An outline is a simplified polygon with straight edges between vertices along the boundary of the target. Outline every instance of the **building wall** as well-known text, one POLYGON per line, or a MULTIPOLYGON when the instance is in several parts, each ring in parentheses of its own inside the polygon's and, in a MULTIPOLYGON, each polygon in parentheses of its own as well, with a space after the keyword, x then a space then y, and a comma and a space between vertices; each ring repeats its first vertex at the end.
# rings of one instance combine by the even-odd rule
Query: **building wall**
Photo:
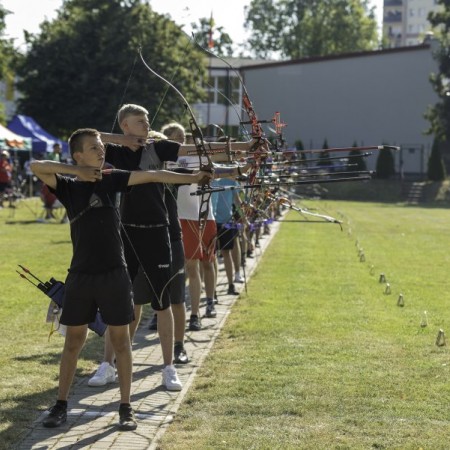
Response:
POLYGON ((0 81, 0 101, 3 105, 5 114, 7 120, 11 119, 14 115, 16 111, 17 107, 17 103, 18 95, 17 91, 11 89, 9 85, 3 81, 0 81))
POLYGON ((441 5, 437 5, 435 0, 385 0, 383 12, 383 34, 388 41, 391 48, 406 46, 417 45, 421 43, 426 33, 432 30, 427 18, 429 13, 439 9, 441 5))
MULTIPOLYGON (((396 155, 397 171, 401 169, 400 158, 404 159, 403 168, 404 173, 418 173, 426 171, 426 163, 433 137, 423 135, 429 124, 424 117, 424 113, 429 105, 436 103, 437 98, 429 82, 429 73, 438 71, 429 46, 419 46, 349 55, 345 57, 324 58, 241 68, 243 77, 256 111, 260 119, 270 119, 276 111, 280 111, 282 120, 288 124, 284 131, 289 144, 293 145, 296 140, 301 139, 306 148, 321 148, 325 138, 330 146, 339 147, 350 146, 356 141, 358 145, 379 145, 383 143, 403 146, 403 152, 396 155)), ((371 169, 375 167, 376 157, 376 153, 367 160, 371 169)))

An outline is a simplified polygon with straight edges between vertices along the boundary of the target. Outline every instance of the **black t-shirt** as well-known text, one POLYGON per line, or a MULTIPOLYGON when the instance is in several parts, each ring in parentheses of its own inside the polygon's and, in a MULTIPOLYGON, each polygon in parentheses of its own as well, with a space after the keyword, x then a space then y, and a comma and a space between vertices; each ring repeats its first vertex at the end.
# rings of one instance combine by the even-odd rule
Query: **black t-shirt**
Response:
POLYGON ((55 190, 51 189, 66 209, 70 224, 71 237, 73 248, 73 254, 69 271, 92 274, 110 271, 119 267, 126 267, 120 231, 119 213, 116 206, 116 192, 126 192, 130 173, 126 171, 114 171, 109 174, 105 174, 99 182, 84 182, 57 174, 57 186, 55 190))
POLYGON ((170 241, 174 242, 182 239, 181 227, 178 216, 177 206, 177 202, 178 186, 176 185, 169 184, 165 186, 165 204, 167 209, 169 222, 169 233, 170 241))
MULTIPOLYGON (((149 183, 134 186, 123 195, 121 209, 122 221, 124 224, 143 225, 150 225, 161 224, 168 225, 169 221, 166 206, 164 202, 164 185, 161 183, 149 183)), ((119 169, 129 170, 159 170, 163 168, 163 162, 168 161, 176 162, 180 145, 177 142, 161 140, 154 143, 154 154, 156 157, 142 169, 141 168, 141 159, 144 147, 137 150, 133 151, 127 147, 111 144, 106 144, 106 161, 119 169)))

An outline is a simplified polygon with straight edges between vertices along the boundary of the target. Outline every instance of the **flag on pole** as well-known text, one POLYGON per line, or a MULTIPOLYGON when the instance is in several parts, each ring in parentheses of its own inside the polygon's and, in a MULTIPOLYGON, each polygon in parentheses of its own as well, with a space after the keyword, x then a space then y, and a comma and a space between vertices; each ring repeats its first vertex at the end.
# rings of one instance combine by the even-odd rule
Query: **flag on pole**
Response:
POLYGON ((213 17, 213 13, 211 10, 211 13, 209 25, 209 31, 208 44, 208 48, 211 49, 214 47, 213 34, 214 21, 213 17))

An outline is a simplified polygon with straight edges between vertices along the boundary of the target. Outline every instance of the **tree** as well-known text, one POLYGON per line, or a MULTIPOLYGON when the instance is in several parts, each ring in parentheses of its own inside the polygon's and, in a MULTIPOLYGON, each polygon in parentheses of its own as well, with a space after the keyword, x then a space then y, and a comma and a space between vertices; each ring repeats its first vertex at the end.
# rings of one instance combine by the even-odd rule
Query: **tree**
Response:
MULTIPOLYGON (((360 150, 356 149, 349 151, 349 156, 351 156, 348 163, 352 165, 349 168, 350 171, 366 171, 367 169, 366 161, 364 159, 360 150)), ((357 147, 357 142, 353 142, 353 147, 357 147)))
POLYGON ((430 22, 436 30, 436 37, 439 41, 439 45, 434 54, 438 63, 439 73, 431 75, 430 79, 433 87, 440 100, 433 106, 429 108, 425 115, 430 122, 430 128, 427 133, 435 135, 438 140, 450 140, 450 32, 450 2, 447 0, 436 0, 441 7, 438 11, 430 13, 428 17, 430 22))
POLYGON ((327 140, 328 139, 325 139, 322 147, 325 151, 320 153, 319 160, 317 164, 319 166, 328 166, 333 165, 330 159, 330 155, 328 151, 325 150, 329 148, 329 146, 327 140))
POLYGON ((216 55, 231 57, 233 53, 233 41, 227 32, 225 32, 223 26, 215 27, 213 19, 204 18, 200 18, 198 23, 192 23, 191 26, 195 35, 195 38, 199 45, 204 48, 210 48, 216 55))
POLYGON ((307 165, 307 160, 306 153, 302 152, 304 151, 304 145, 302 140, 301 139, 297 139, 294 144, 295 146, 296 151, 300 153, 295 154, 293 158, 291 159, 295 159, 300 160, 300 165, 307 165))
POLYGON ((376 177, 380 179, 388 179, 395 175, 395 163, 393 155, 390 149, 383 148, 379 153, 376 164, 376 177))
POLYGON ((446 176, 446 171, 444 163, 442 157, 440 149, 439 141, 435 138, 433 142, 431 153, 428 162, 428 168, 427 175, 429 180, 434 181, 440 181, 445 180, 446 176))
POLYGON ((275 53, 281 53, 281 56, 293 59, 375 49, 378 45, 377 34, 377 27, 373 7, 369 8, 367 0, 252 0, 246 10, 245 27, 252 32, 248 44, 250 48, 258 57, 266 58, 275 53))
POLYGON ((173 82, 185 96, 189 102, 198 100, 201 94, 198 82, 202 75, 199 71, 203 66, 203 56, 191 43, 182 31, 169 17, 157 14, 146 4, 140 0, 65 0, 54 22, 44 21, 41 25, 41 33, 36 35, 26 34, 29 51, 19 69, 20 81, 19 87, 23 95, 20 104, 22 112, 37 118, 44 128, 60 136, 67 136, 76 128, 89 126, 110 132, 119 106, 124 103, 138 103, 148 108, 157 117, 151 126, 156 129, 163 123, 169 120, 187 121, 183 103, 179 96, 164 83, 147 70, 138 57, 138 48, 142 46, 142 55, 155 71, 173 82))

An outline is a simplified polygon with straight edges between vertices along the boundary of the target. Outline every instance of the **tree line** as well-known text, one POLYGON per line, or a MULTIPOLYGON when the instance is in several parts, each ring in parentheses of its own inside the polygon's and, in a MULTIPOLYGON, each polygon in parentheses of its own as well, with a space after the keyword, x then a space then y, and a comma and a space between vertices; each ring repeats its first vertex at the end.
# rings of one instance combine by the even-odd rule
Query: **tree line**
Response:
MULTIPOLYGON (((322 56, 357 51, 378 49, 381 44, 377 36, 377 26, 373 9, 366 0, 252 0, 245 12, 245 27, 251 32, 248 42, 237 47, 223 28, 214 26, 211 18, 201 18, 192 27, 196 38, 189 37, 169 16, 156 13, 145 0, 66 0, 57 12, 57 17, 51 21, 43 20, 38 34, 25 33, 26 49, 24 54, 15 49, 13 40, 5 38, 5 19, 7 12, 0 1, 0 80, 16 77, 20 94, 19 109, 21 113, 39 118, 40 123, 52 133, 66 138, 74 128, 89 125, 110 132, 115 122, 115 113, 120 105, 127 102, 140 103, 150 109, 155 130, 167 120, 176 120, 186 124, 187 119, 184 106, 178 97, 167 91, 167 85, 150 73, 138 60, 138 48, 152 68, 175 84, 190 103, 202 100, 205 94, 201 84, 206 75, 205 58, 193 39, 205 49, 213 41, 213 52, 223 56, 232 56, 238 52, 241 57, 274 57, 286 59, 322 56)), ((450 37, 450 1, 437 0, 442 6, 441 12, 431 14, 429 19, 438 31, 440 49, 437 56, 440 71, 431 79, 440 101, 427 112, 431 132, 441 140, 450 137, 450 37)), ((0 111, 0 122, 5 122, 4 112, 0 111)))

